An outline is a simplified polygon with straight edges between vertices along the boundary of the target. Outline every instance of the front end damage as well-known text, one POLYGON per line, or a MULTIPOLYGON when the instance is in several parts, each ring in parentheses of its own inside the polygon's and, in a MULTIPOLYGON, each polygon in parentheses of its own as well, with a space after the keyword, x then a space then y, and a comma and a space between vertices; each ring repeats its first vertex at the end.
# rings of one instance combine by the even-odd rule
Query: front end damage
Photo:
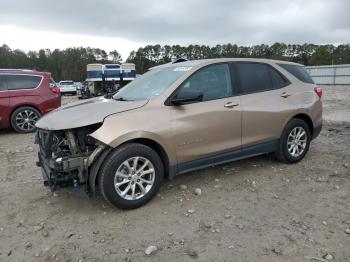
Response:
POLYGON ((94 195, 94 182, 89 184, 89 179, 91 179, 91 170, 96 170, 94 163, 102 161, 97 161, 98 157, 109 147, 89 136, 93 132, 99 128, 102 124, 95 124, 89 126, 72 129, 55 131, 49 131, 38 128, 35 142, 39 145, 39 149, 38 156, 39 160, 36 164, 41 167, 41 169, 44 181, 44 185, 50 187, 51 191, 55 191, 59 187, 68 187, 83 188, 85 192, 90 195, 94 195))

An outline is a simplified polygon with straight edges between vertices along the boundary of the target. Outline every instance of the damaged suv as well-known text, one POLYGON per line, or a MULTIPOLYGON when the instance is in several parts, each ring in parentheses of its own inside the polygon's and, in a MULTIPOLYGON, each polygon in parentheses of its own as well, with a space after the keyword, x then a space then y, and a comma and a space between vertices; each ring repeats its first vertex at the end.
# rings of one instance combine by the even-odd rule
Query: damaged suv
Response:
POLYGON ((163 178, 172 179, 175 175, 256 155, 274 153, 278 160, 288 163, 300 162, 308 151, 311 140, 319 135, 322 125, 322 89, 317 87, 301 65, 283 61, 256 59, 211 59, 203 60, 174 62, 156 67, 127 85, 111 98, 100 97, 66 105, 50 113, 38 121, 36 125, 38 129, 36 141, 39 145, 39 159, 37 163, 41 168, 45 185, 54 190, 60 187, 76 187, 82 189, 92 197, 99 191, 107 201, 116 206, 123 208, 136 208, 151 200, 160 188, 163 178))

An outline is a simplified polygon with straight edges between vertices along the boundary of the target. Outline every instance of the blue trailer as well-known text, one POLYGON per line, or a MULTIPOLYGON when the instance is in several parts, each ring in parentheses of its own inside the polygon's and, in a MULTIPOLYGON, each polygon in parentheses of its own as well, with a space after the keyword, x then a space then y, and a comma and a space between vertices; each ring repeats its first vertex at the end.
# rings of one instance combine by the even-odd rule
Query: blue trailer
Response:
POLYGON ((135 79, 136 75, 135 64, 131 63, 125 63, 121 64, 87 64, 87 76, 86 80, 89 91, 92 96, 102 95, 106 93, 106 87, 110 93, 111 90, 117 90, 122 86, 135 79))

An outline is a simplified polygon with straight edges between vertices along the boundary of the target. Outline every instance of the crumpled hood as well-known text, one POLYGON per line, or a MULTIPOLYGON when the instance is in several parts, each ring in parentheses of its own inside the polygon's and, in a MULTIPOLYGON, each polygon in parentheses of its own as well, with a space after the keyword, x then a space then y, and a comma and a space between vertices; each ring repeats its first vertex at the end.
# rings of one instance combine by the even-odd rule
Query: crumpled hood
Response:
POLYGON ((36 127, 47 130, 58 130, 69 129, 86 126, 97 123, 103 122, 104 118, 109 115, 126 111, 142 107, 148 102, 147 100, 139 101, 118 101, 111 99, 107 99, 103 97, 99 97, 91 99, 84 100, 68 104, 56 109, 44 116, 36 123, 36 127))

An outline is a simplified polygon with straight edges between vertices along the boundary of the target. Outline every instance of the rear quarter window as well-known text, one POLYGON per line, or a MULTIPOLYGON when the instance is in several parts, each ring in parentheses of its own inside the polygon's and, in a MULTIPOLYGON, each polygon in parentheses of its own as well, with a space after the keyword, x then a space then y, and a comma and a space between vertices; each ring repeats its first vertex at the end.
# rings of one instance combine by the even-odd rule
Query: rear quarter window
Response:
POLYGON ((274 89, 277 89, 282 88, 290 84, 290 83, 287 79, 274 69, 271 66, 270 69, 270 73, 272 85, 274 89))
POLYGON ((279 67, 280 66, 291 74, 295 77, 301 81, 305 83, 314 84, 314 81, 304 68, 303 66, 290 64, 284 64, 278 63, 279 67))
POLYGON ((7 75, 7 82, 8 90, 18 90, 29 89, 33 89, 37 88, 41 81, 42 77, 38 76, 24 75, 7 75))

